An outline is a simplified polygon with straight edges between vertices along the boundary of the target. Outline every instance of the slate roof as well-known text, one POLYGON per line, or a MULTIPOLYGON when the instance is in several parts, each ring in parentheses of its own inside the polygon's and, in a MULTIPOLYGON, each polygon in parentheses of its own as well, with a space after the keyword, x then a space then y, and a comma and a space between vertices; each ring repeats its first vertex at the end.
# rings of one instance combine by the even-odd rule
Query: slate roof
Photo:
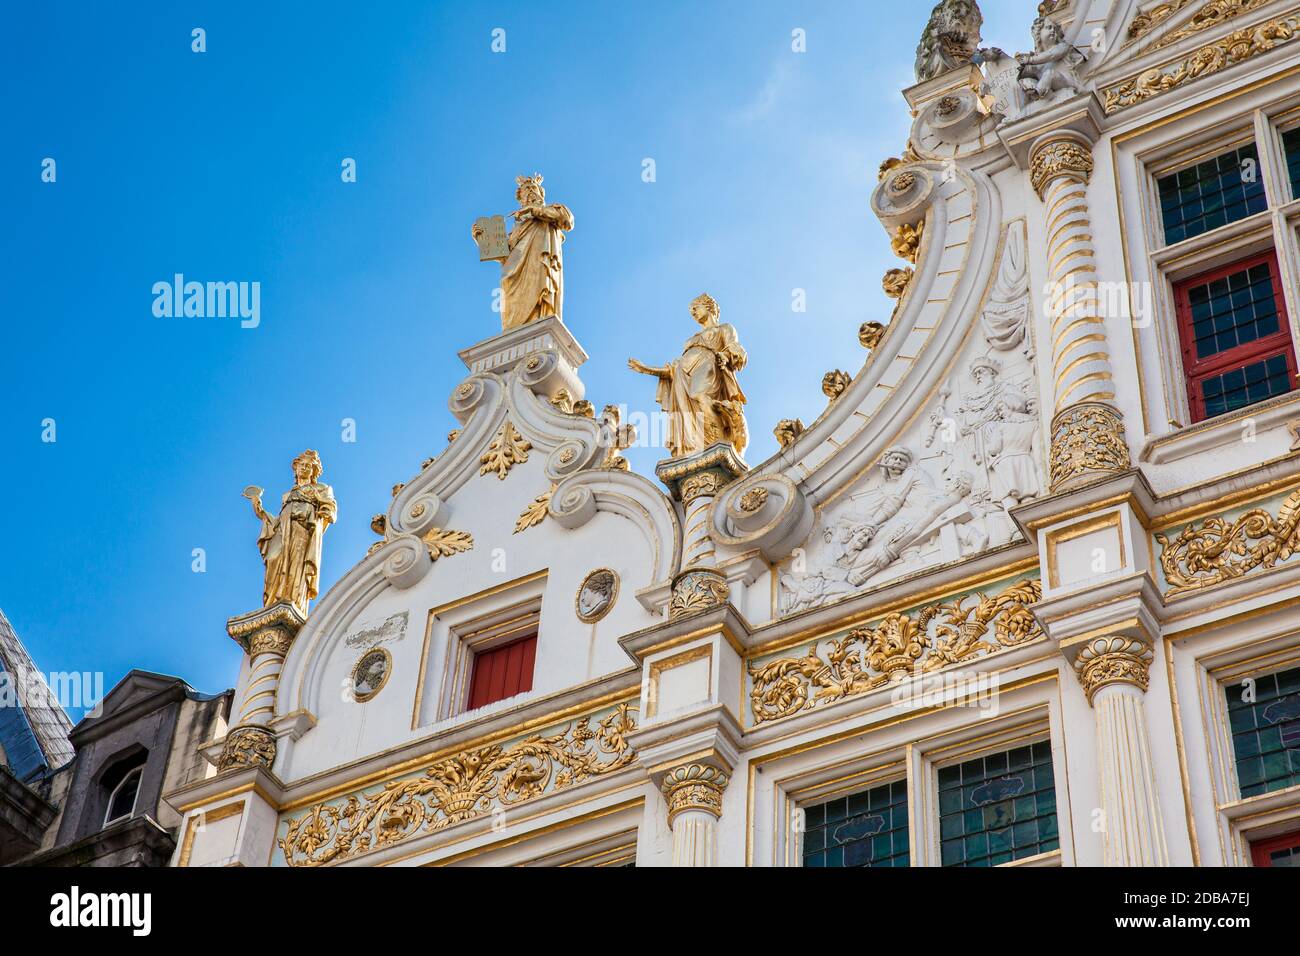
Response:
POLYGON ((6 617, 0 609, 0 689, 0 748, 11 772, 20 780, 26 780, 43 769, 56 769, 74 758, 74 749, 68 737, 71 722, 6 617))

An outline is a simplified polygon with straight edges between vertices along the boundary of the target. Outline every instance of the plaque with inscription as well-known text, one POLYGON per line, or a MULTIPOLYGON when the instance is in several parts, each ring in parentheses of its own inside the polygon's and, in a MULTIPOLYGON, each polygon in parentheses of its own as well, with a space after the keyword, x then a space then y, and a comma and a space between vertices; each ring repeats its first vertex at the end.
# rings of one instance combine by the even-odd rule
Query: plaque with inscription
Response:
POLYGON ((500 215, 477 218, 472 227, 472 237, 479 247, 480 261, 503 261, 509 256, 509 248, 504 217, 500 215))

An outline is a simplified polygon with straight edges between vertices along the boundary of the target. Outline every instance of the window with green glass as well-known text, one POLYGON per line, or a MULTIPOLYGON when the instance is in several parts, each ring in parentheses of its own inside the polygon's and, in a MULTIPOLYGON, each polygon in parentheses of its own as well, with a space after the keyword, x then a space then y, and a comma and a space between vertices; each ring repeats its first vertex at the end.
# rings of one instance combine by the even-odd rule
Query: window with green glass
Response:
POLYGON ((1253 679, 1242 684, 1232 684, 1226 688, 1228 711, 1241 796, 1248 797, 1300 784, 1300 667, 1253 679))
POLYGON ((1300 199, 1300 127, 1285 132, 1282 138, 1287 167, 1287 172, 1291 187, 1292 199, 1300 199))
POLYGON ((1251 143, 1195 165, 1159 178, 1157 183, 1166 244, 1172 244, 1266 210, 1267 202, 1255 144, 1251 143))
POLYGON ((807 867, 905 867, 909 865, 909 843, 906 782, 900 780, 845 797, 804 808, 803 865, 807 867))
POLYGON ((1051 749, 1047 740, 942 768, 938 772, 941 860, 943 866, 993 866, 1059 849, 1059 840, 1051 749))

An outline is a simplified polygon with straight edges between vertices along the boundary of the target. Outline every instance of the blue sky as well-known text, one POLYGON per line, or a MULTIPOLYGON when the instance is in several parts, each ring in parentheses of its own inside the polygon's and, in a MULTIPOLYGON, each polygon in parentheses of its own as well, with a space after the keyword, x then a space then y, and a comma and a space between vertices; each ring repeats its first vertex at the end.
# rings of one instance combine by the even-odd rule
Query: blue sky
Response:
MULTIPOLYGON (((333 584, 375 539, 367 524, 455 426, 445 402, 466 371, 454 353, 500 329, 490 301, 497 267, 479 262, 468 229, 476 216, 511 210, 515 175, 543 171, 550 201, 568 204, 577 220, 565 248, 565 322, 592 357, 581 372, 593 403, 653 409, 653 383, 625 368, 629 354, 651 363, 671 358, 692 330, 686 303, 702 289, 715 295, 746 348, 752 464, 776 450, 770 429, 783 416, 813 421, 825 403, 819 380, 830 368, 859 368, 858 324, 889 315, 878 279, 895 261, 868 204, 878 162, 903 148, 910 119, 901 95, 931 3, 656 2, 652 3, 27 4, 10 14, 0 44, 7 129, 0 164, 6 302, 0 485, 0 603, 44 671, 102 671, 108 688, 134 666, 179 675, 209 693, 233 684, 240 652, 224 634, 224 620, 259 603, 261 583, 253 517, 240 489, 255 482, 276 502, 290 480, 289 460, 305 447, 318 448, 341 509, 325 543, 324 585, 333 584), (243 330, 235 320, 153 317, 151 287, 179 272, 192 279, 261 282, 261 326, 243 330), (340 181, 343 158, 356 159, 357 183, 340 181), (207 52, 191 52, 192 28, 205 28, 207 52), (356 419, 357 442, 342 442, 341 419, 356 419), (206 549, 207 573, 191 571, 193 548, 206 549), (806 30, 806 53, 791 51, 792 29, 806 30), (806 290, 807 312, 791 311, 793 289, 806 290), (56 160, 56 182, 40 181, 44 158, 56 160), (506 53, 491 52, 493 29, 505 29, 506 53), (56 442, 41 441, 45 418, 56 420, 56 442), (656 182, 641 181, 644 159, 655 160, 656 182)), ((986 43, 1024 49, 1034 3, 984 2, 986 43)), ((634 449, 633 468, 649 474, 662 450, 634 449)))

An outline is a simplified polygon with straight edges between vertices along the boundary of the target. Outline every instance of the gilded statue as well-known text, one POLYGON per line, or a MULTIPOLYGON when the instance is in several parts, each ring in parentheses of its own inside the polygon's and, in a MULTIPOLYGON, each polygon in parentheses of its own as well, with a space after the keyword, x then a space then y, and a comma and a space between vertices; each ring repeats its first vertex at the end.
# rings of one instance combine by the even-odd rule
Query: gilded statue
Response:
POLYGON ((571 211, 564 205, 546 203, 541 174, 517 177, 516 199, 520 208, 510 214, 515 224, 506 237, 503 216, 482 217, 473 224, 472 235, 479 247, 481 260, 501 261, 502 319, 503 332, 546 317, 562 319, 563 287, 562 246, 565 232, 573 229, 574 221, 571 211))
POLYGON ((255 514, 263 523, 257 542, 265 564, 264 607, 279 603, 289 603, 305 616, 310 601, 318 595, 322 540, 325 529, 336 520, 336 505, 331 486, 318 481, 322 471, 321 459, 315 450, 307 450, 292 461, 296 483, 283 497, 278 517, 267 514, 262 505, 263 488, 250 485, 243 493, 252 503, 255 514))
POLYGON ((687 340, 681 357, 663 367, 650 367, 632 358, 627 362, 632 370, 659 378, 656 400, 669 416, 667 446, 673 458, 690 455, 718 442, 730 442, 737 454, 743 454, 749 440, 743 410, 746 399, 737 381, 737 374, 746 364, 747 356, 732 325, 720 323, 720 308, 709 294, 701 294, 690 303, 690 313, 702 329, 687 340))

